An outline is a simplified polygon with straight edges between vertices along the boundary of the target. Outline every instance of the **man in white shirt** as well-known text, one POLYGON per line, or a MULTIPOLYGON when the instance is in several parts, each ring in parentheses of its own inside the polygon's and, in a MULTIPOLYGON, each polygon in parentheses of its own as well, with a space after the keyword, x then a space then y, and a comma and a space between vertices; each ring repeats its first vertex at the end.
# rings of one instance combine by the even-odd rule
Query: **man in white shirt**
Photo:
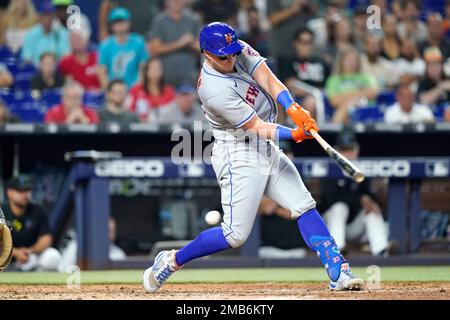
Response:
POLYGON ((434 122, 434 116, 431 110, 427 105, 419 104, 415 102, 415 96, 413 92, 408 85, 400 85, 396 91, 396 103, 389 107, 385 112, 384 121, 388 123, 398 123, 402 124, 417 123, 427 123, 434 122))

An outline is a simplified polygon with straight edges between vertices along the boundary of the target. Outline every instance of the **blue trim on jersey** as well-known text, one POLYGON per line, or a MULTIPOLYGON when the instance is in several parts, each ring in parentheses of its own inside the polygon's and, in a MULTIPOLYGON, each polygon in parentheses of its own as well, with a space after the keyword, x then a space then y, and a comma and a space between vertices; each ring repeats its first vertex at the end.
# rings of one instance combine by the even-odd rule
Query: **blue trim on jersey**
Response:
MULTIPOLYGON (((249 84, 254 85, 263 93, 269 102, 269 103, 271 106, 269 116, 269 121, 275 122, 275 119, 270 120, 270 116, 272 115, 272 107, 274 107, 276 111, 277 108, 275 104, 274 106, 274 100, 266 93, 264 89, 259 86, 256 82, 254 83, 251 82, 246 79, 240 77, 230 76, 224 76, 218 75, 211 73, 206 70, 205 69, 205 64, 202 68, 202 69, 206 74, 217 77, 227 79, 234 79, 241 80, 249 84)), ((276 114, 276 113, 277 112, 273 113, 276 114)))
POLYGON ((228 148, 227 149, 228 162, 229 164, 228 171, 230 175, 230 199, 229 203, 230 209, 230 223, 229 227, 231 231, 231 232, 224 236, 226 237, 230 235, 230 234, 234 232, 232 229, 233 213, 232 201, 233 197, 233 193, 232 174, 231 169, 232 165, 228 148))
POLYGON ((243 123, 244 124, 255 114, 256 114, 255 110, 253 110, 251 114, 245 119, 239 123, 234 127, 238 127, 236 128, 240 127, 243 123))
POLYGON ((265 61, 265 59, 262 59, 256 64, 255 65, 249 74, 252 76, 253 76, 253 73, 257 67, 261 64, 261 62, 265 61))

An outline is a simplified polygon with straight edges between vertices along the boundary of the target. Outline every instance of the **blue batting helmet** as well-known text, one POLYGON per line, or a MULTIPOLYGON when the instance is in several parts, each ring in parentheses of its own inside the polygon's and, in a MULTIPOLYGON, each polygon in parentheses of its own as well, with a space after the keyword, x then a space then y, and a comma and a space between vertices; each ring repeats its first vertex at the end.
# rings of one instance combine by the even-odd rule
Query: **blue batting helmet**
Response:
POLYGON ((200 45, 201 50, 205 50, 213 54, 218 56, 222 56, 232 54, 240 51, 244 48, 242 44, 238 41, 235 31, 228 25, 224 23, 218 22, 213 22, 203 27, 200 33, 199 39, 200 45))

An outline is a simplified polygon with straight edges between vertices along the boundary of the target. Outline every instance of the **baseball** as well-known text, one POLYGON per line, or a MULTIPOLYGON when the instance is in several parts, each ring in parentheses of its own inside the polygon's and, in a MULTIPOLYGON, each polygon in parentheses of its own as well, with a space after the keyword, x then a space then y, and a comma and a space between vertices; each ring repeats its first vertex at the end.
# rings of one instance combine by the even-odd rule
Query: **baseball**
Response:
POLYGON ((215 225, 219 223, 221 219, 221 215, 219 211, 213 210, 214 211, 209 211, 205 216, 205 222, 209 225, 215 225))

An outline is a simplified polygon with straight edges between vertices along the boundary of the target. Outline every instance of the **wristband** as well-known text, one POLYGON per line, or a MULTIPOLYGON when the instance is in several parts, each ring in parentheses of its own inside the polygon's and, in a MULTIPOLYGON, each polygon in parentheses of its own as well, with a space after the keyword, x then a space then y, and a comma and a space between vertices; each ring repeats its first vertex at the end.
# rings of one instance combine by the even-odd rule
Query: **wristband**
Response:
POLYGON ((280 105, 284 107, 285 110, 287 110, 291 105, 294 101, 293 97, 291 95, 288 90, 284 90, 280 92, 277 97, 277 101, 280 105))
POLYGON ((278 125, 276 129, 275 135, 278 140, 292 140, 292 129, 284 126, 282 125, 278 125))

